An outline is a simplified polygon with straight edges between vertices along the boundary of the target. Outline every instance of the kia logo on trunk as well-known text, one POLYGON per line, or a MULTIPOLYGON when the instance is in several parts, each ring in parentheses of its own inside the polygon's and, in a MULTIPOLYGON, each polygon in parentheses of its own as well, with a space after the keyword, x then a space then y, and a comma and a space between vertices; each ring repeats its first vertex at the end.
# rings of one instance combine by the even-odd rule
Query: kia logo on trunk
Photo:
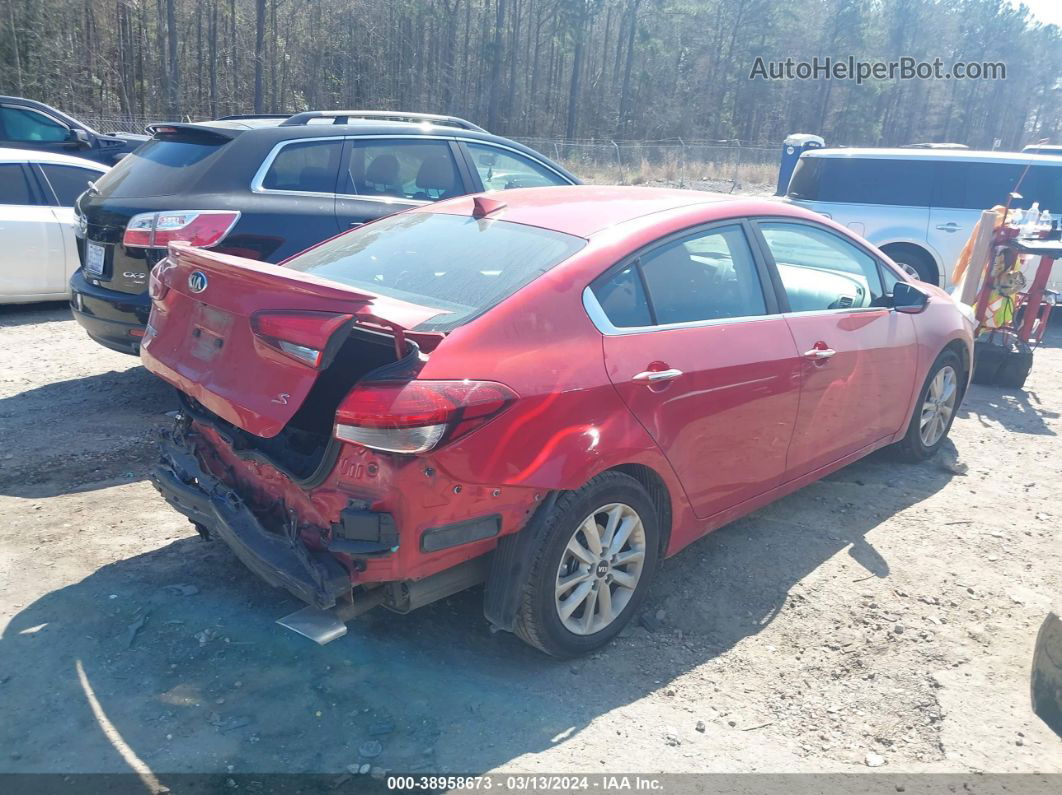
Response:
POLYGON ((206 275, 200 271, 196 271, 189 276, 188 283, 189 290, 194 293, 201 293, 207 288, 208 282, 206 275))

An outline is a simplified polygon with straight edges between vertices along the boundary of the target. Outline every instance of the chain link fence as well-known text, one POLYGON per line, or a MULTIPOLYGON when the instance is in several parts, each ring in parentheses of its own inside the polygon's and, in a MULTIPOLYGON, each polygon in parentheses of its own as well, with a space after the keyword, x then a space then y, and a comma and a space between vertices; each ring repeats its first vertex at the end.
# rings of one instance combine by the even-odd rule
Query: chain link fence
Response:
MULTIPOLYGON (((779 147, 747 144, 737 141, 701 141, 677 139, 650 141, 577 140, 514 136, 517 140, 562 164, 585 182, 603 184, 637 184, 690 188, 727 192, 772 193, 776 182, 779 154, 779 147)), ((81 114, 79 118, 99 132, 142 132, 148 124, 163 121, 196 121, 197 117, 185 116, 175 119, 162 114, 153 117, 81 114)))

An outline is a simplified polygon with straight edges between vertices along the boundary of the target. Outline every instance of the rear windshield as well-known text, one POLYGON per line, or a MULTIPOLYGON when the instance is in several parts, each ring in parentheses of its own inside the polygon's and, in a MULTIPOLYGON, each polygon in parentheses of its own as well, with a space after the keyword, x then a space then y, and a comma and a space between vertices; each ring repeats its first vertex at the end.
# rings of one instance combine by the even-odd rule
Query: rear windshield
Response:
POLYGON ((449 311, 418 326, 419 331, 447 331, 479 315, 584 247, 586 240, 559 232, 504 221, 434 213, 419 212, 392 216, 329 241, 287 262, 289 267, 356 288, 362 288, 381 295, 449 311))
POLYGON ((101 198, 135 198, 173 195, 189 190, 215 164, 227 140, 213 136, 153 138, 119 161, 110 171, 96 182, 101 198))

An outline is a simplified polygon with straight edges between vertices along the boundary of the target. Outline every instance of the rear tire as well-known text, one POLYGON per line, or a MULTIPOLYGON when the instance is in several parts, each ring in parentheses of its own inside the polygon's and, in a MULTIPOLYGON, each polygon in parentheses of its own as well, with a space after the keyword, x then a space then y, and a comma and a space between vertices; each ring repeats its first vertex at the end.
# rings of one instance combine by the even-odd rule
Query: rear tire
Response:
POLYGON ((615 637, 639 609, 657 566, 661 533, 654 504, 642 484, 621 472, 607 472, 597 477, 578 490, 562 494, 548 517, 521 599, 514 630, 522 640, 555 657, 566 658, 581 655, 605 645, 615 637))
POLYGON ((958 355, 953 350, 946 350, 940 354, 928 373, 915 406, 905 437, 892 446, 900 460, 916 463, 929 459, 936 454, 947 438, 962 397, 965 384, 965 375, 958 355))

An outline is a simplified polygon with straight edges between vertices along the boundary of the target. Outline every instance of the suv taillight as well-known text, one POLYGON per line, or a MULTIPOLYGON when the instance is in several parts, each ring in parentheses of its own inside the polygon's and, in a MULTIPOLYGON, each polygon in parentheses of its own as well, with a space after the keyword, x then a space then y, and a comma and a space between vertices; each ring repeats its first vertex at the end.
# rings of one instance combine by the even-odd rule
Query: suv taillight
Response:
POLYGON ((186 242, 194 246, 207 247, 217 244, 226 236, 240 217, 240 211, 187 210, 153 213, 144 213, 133 216, 128 223, 123 238, 123 244, 128 247, 145 248, 166 248, 170 242, 186 242))
POLYGON ((326 358, 330 343, 338 330, 353 319, 353 315, 311 311, 261 311, 251 316, 252 330, 261 342, 305 365, 318 369, 326 358))
POLYGON ((343 401, 337 411, 335 438, 381 451, 410 454, 425 452, 445 441, 452 441, 481 426, 505 410, 517 399, 517 395, 503 384, 486 381, 445 381, 414 380, 401 382, 367 382, 356 385, 343 401))

